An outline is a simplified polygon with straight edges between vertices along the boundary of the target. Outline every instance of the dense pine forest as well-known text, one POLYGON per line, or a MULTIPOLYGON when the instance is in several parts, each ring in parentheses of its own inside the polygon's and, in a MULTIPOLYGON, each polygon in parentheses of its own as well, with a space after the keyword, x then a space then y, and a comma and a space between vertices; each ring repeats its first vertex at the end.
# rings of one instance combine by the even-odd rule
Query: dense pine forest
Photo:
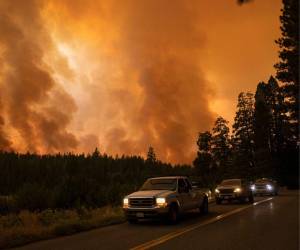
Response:
POLYGON ((113 157, 105 155, 101 155, 97 149, 92 155, 77 155, 73 154, 57 155, 45 155, 41 156, 33 154, 1 153, 0 156, 1 174, 0 179, 0 193, 7 196, 14 195, 16 204, 12 204, 12 208, 22 209, 39 210, 50 208, 60 208, 97 207, 109 204, 119 205, 124 195, 140 187, 146 178, 159 175, 191 175, 191 168, 188 166, 173 166, 159 162, 155 158, 150 147, 149 156, 146 161, 142 157, 131 156, 113 157))
POLYGON ((299 185, 299 76, 299 32, 298 1, 283 0, 284 5, 280 19, 282 36, 276 42, 279 47, 279 61, 275 66, 277 75, 258 83, 255 93, 240 93, 237 99, 236 115, 231 129, 224 117, 218 117, 211 131, 200 131, 199 136, 195 135, 198 150, 192 165, 173 165, 159 161, 155 156, 155 149, 149 148, 147 159, 137 156, 130 156, 114 157, 104 154, 97 149, 91 154, 61 154, 51 155, 21 154, 14 152, 0 152, 0 192, 1 204, 0 208, 1 212, 16 211, 21 209, 42 210, 49 208, 56 208, 99 207, 109 204, 119 204, 124 195, 138 189, 147 177, 169 175, 188 175, 201 181, 202 185, 212 188, 224 178, 235 177, 243 177, 252 180, 259 177, 271 177, 277 179, 280 184, 296 189, 299 185))

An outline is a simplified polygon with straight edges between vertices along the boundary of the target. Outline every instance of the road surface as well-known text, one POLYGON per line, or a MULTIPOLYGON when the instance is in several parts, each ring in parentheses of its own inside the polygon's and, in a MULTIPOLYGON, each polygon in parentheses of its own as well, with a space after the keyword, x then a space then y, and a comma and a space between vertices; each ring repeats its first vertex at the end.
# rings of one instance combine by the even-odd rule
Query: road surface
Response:
POLYGON ((169 249, 192 250, 199 249, 204 250, 208 249, 213 250, 257 249, 268 250, 299 250, 299 191, 285 191, 276 197, 257 197, 253 205, 236 203, 219 205, 213 204, 210 205, 210 214, 203 216, 199 215, 196 211, 186 214, 179 224, 175 225, 166 225, 160 222, 143 222, 136 225, 131 225, 126 223, 110 226, 73 235, 39 242, 27 245, 16 249, 21 250, 94 250, 99 249, 104 250, 109 249, 113 250, 124 249, 169 249))

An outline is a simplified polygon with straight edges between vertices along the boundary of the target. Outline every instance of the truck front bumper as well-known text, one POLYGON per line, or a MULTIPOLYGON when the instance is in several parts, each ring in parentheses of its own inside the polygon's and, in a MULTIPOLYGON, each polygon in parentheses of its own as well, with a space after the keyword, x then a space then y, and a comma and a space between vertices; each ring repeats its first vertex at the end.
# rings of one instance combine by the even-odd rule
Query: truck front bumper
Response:
POLYGON ((216 194, 215 198, 217 199, 226 200, 233 200, 238 199, 243 196, 242 195, 241 193, 227 193, 225 194, 216 194))
POLYGON ((274 190, 262 189, 255 189, 253 192, 254 195, 270 195, 274 194, 274 190))
POLYGON ((124 213, 127 219, 149 219, 160 218, 166 216, 169 210, 169 207, 161 207, 143 208, 139 208, 130 207, 126 208, 123 208, 124 213))

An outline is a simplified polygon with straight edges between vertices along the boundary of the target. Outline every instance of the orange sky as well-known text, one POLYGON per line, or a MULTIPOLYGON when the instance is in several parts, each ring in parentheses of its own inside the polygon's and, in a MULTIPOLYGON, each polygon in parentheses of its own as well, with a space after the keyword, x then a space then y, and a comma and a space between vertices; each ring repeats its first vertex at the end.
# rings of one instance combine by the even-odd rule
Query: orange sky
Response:
POLYGON ((217 114, 233 121, 237 96, 240 91, 254 91, 258 82, 266 80, 274 73, 273 65, 277 60, 277 48, 274 40, 280 36, 279 21, 281 2, 277 0, 255 0, 240 6, 235 1, 165 0, 52 0, 46 1, 28 0, 0 1, 0 148, 43 153, 60 151, 89 152, 99 145, 100 151, 112 154, 145 154, 149 145, 153 146, 160 160, 190 164, 195 155, 195 142, 199 131, 210 129, 217 114))

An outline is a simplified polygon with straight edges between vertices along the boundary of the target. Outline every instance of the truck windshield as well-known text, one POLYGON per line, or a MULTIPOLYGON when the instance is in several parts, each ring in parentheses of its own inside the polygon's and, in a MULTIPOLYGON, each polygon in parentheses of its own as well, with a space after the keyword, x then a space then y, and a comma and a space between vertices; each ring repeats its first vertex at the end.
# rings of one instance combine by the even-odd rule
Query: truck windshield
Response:
POLYGON ((140 190, 144 191, 145 190, 172 190, 170 191, 176 190, 176 186, 177 182, 176 179, 148 179, 143 185, 140 190))
POLYGON ((230 179, 226 180, 223 180, 221 184, 222 185, 234 185, 232 186, 237 185, 241 185, 241 180, 237 179, 230 179))
POLYGON ((256 180, 256 183, 267 183, 272 182, 268 179, 260 179, 256 180))

